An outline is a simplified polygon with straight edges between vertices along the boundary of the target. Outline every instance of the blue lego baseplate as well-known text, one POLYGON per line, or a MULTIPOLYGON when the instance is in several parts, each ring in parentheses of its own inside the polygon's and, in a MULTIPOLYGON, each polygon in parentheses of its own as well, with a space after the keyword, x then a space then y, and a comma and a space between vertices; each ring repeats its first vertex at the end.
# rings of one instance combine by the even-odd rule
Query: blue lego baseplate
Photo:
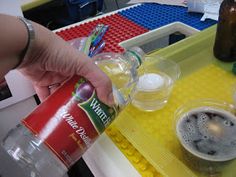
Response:
POLYGON ((192 13, 188 12, 186 7, 177 6, 165 5, 158 4, 154 3, 145 3, 138 6, 133 7, 125 10, 120 11, 119 14, 125 17, 143 27, 149 29, 147 30, 152 30, 171 23, 176 22, 181 22, 199 30, 202 30, 211 26, 217 23, 217 21, 209 19, 208 19, 204 21, 200 21, 201 18, 203 14, 199 13, 192 13))

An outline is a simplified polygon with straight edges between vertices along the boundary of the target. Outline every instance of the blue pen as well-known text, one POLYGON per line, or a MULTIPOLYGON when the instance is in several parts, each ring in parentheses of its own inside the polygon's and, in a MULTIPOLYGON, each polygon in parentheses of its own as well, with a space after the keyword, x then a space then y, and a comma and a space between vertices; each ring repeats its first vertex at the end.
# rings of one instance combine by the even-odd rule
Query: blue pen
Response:
POLYGON ((92 42, 92 46, 96 46, 102 39, 109 27, 110 26, 106 25, 101 29, 101 33, 99 34, 98 34, 97 38, 94 38, 96 39, 92 42))
POLYGON ((92 57, 97 54, 101 51, 102 51, 102 50, 105 46, 105 42, 103 41, 101 41, 95 50, 94 50, 90 53, 89 54, 90 57, 92 57))
POLYGON ((103 24, 100 24, 96 25, 96 27, 90 32, 89 36, 92 36, 92 43, 94 41, 101 32, 102 29, 104 25, 103 24))
POLYGON ((98 24, 96 27, 96 29, 92 43, 97 37, 98 37, 102 30, 104 26, 104 24, 98 24))
POLYGON ((93 53, 96 48, 96 46, 91 46, 89 50, 89 56, 93 53))

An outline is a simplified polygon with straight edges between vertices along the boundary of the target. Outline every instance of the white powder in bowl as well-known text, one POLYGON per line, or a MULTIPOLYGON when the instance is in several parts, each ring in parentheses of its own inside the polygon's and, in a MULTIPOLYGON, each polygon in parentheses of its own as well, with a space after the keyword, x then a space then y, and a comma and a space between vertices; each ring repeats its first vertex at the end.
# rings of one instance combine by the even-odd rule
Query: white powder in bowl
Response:
POLYGON ((140 90, 152 90, 157 89, 163 86, 164 84, 164 79, 161 75, 153 73, 147 73, 149 74, 145 74, 140 77, 138 82, 137 87, 140 90))

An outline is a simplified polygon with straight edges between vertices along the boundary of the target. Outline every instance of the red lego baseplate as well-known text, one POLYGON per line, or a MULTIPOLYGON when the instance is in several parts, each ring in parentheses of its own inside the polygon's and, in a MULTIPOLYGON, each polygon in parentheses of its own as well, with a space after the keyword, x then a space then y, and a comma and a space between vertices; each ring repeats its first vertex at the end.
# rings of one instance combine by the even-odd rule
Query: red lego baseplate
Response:
POLYGON ((88 36, 94 27, 98 24, 100 24, 109 25, 109 29, 106 33, 103 39, 106 43, 106 45, 104 49, 103 48, 103 52, 113 52, 120 53, 124 52, 124 50, 121 46, 117 45, 121 42, 149 31, 149 30, 138 25, 122 16, 118 14, 114 14, 107 16, 88 22, 57 32, 55 33, 57 34, 67 41, 78 37, 84 37, 88 36))

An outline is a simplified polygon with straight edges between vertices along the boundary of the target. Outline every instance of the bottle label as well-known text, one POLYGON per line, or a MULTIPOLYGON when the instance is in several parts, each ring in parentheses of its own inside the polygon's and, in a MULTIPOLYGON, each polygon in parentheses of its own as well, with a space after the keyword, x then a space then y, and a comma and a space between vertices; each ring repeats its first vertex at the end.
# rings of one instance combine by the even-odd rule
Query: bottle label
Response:
POLYGON ((31 130, 34 135, 39 138, 39 142, 47 145, 52 152, 68 167, 69 167, 80 158, 86 149, 88 149, 95 140, 115 118, 117 114, 116 109, 109 107, 98 100, 95 90, 90 83, 81 77, 75 76, 62 86, 42 103, 28 116, 21 121, 27 128, 31 130))

